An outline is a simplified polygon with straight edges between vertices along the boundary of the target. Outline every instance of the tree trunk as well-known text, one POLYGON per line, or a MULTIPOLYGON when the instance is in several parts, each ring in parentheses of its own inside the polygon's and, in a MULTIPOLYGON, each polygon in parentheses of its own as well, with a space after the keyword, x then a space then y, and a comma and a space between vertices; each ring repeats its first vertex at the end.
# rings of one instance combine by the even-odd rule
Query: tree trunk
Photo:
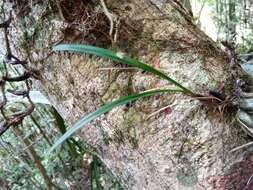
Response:
MULTIPOLYGON (((99 4, 92 1, 62 1, 57 6, 43 1, 32 5, 28 2, 25 8, 16 5, 12 32, 12 42, 18 54, 30 61, 30 65, 40 71, 42 79, 34 85, 42 89, 69 124, 73 124, 82 116, 94 110, 100 106, 121 96, 169 84, 149 74, 134 70, 122 70, 113 68, 122 66, 107 60, 85 55, 75 55, 68 53, 51 53, 50 49, 52 45, 59 43, 84 43, 107 48, 113 48, 117 51, 137 58, 154 67, 161 70, 187 87, 198 93, 204 93, 208 90, 228 89, 230 81, 228 62, 226 54, 219 49, 216 44, 193 24, 187 11, 176 1, 150 0, 106 1, 108 10, 119 18, 119 24, 114 23, 113 37, 109 35, 110 23, 99 4), (61 21, 60 12, 66 21, 61 21)), ((220 190, 239 190, 244 189, 251 175, 252 163, 249 150, 242 149, 230 154, 231 149, 245 143, 247 139, 241 129, 232 122, 235 115, 231 113, 229 117, 212 111, 197 100, 181 95, 159 95, 140 100, 130 105, 122 106, 113 110, 99 119, 85 127, 78 135, 97 149, 104 161, 121 180, 126 189, 141 190, 147 189, 154 190, 173 189, 177 190, 192 189, 200 190, 216 188, 220 190), (149 118, 152 113, 168 105, 166 110, 149 118)))
POLYGON ((22 136, 22 131, 17 127, 13 127, 13 130, 16 135, 16 136, 21 137, 20 140, 22 140, 22 141, 24 145, 27 149, 26 150, 31 159, 35 162, 35 164, 42 176, 45 182, 46 188, 48 190, 53 190, 55 186, 47 174, 46 170, 42 164, 39 157, 31 144, 27 138, 24 138, 24 139, 20 136, 22 136))
POLYGON ((229 0, 228 5, 228 10, 229 8, 228 13, 229 11, 228 18, 228 22, 229 22, 228 24, 229 26, 227 30, 228 35, 226 40, 229 42, 237 41, 236 40, 236 24, 237 20, 236 15, 236 4, 235 0, 229 0))

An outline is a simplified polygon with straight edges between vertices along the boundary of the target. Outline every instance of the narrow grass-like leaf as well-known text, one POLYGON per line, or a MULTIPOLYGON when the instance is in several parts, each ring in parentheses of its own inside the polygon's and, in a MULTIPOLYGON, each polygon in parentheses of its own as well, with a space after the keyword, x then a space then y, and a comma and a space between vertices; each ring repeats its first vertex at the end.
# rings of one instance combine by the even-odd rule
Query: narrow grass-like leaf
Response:
POLYGON ((52 109, 52 113, 55 119, 61 133, 64 134, 67 130, 67 126, 64 121, 64 120, 58 112, 53 106, 52 109))
MULTIPOLYGON (((53 106, 52 108, 52 114, 53 114, 60 131, 62 135, 67 132, 67 126, 65 122, 64 121, 64 120, 58 112, 53 106)), ((76 142, 73 138, 69 138, 71 139, 66 140, 66 142, 68 145, 70 152, 71 156, 73 156, 73 157, 78 155, 78 153, 76 149, 76 148, 80 148, 77 146, 78 142, 76 142)))
POLYGON ((125 64, 142 69, 144 71, 149 72, 162 78, 182 89, 185 93, 193 95, 194 93, 190 90, 186 88, 173 79, 169 77, 165 74, 160 71, 153 68, 148 65, 141 62, 137 60, 124 56, 120 54, 107 49, 99 48, 94 46, 75 44, 60 44, 62 45, 58 45, 53 48, 53 51, 69 51, 74 52, 85 53, 94 55, 105 58, 125 64))
POLYGON ((95 156, 93 156, 93 161, 91 166, 92 172, 92 177, 91 182, 93 185, 93 179, 95 180, 96 188, 92 188, 92 190, 94 189, 95 190, 102 190, 103 188, 102 189, 101 178, 100 180, 101 176, 100 173, 101 173, 100 168, 99 164, 100 166, 99 159, 95 156))
POLYGON ((179 89, 169 89, 162 88, 158 89, 153 89, 139 93, 126 96, 107 104, 103 106, 95 111, 91 113, 90 113, 82 118, 62 136, 57 140, 51 148, 50 151, 51 152, 57 147, 60 145, 70 137, 77 131, 93 120, 97 118, 107 112, 118 106, 125 104, 129 102, 134 101, 140 98, 152 96, 159 93, 167 93, 171 92, 173 93, 182 92, 180 93, 184 92, 183 90, 179 89))

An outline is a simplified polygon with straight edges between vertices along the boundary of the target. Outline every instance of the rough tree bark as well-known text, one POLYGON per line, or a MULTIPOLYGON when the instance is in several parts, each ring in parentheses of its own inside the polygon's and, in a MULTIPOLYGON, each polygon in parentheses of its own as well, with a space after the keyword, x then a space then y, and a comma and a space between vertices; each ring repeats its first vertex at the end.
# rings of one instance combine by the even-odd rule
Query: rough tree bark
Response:
MULTIPOLYGON (((63 53, 50 53, 51 46, 58 43, 86 43, 108 48, 113 48, 120 52, 137 58, 161 70, 196 92, 203 93, 209 90, 227 89, 230 79, 227 55, 218 48, 216 44, 191 22, 191 18, 179 3, 175 0, 128 0, 106 1, 108 9, 114 14, 115 22, 114 34, 118 33, 116 42, 109 35, 110 23, 98 2, 77 0, 73 1, 61 0, 56 7, 52 1, 37 1, 32 4, 28 1, 24 1, 25 6, 18 3, 14 10, 13 28, 10 32, 17 53, 30 61, 30 65, 40 71, 41 79, 35 86, 42 89, 65 119, 71 124, 78 120, 82 116, 94 110, 100 106, 121 96, 151 88, 169 85, 163 81, 149 74, 136 70, 103 69, 101 68, 123 67, 116 63, 89 56, 63 53)), ((161 95, 150 98, 146 98, 129 105, 119 107, 87 126, 78 134, 87 142, 97 148, 106 163, 121 180, 126 189, 140 190, 148 189, 153 190, 172 189, 176 190, 193 189, 201 189, 240 190, 246 188, 247 183, 252 174, 252 164, 250 149, 243 149, 230 154, 231 149, 247 142, 247 137, 233 121, 233 112, 229 117, 212 111, 198 101, 182 95, 161 95), (151 117, 148 116, 166 105, 171 105, 164 111, 151 117)))

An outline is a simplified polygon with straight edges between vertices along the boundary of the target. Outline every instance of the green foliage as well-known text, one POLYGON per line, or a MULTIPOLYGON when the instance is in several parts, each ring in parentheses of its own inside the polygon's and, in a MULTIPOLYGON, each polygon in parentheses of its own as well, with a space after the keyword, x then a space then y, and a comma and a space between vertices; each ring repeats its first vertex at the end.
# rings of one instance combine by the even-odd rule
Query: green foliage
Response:
MULTIPOLYGON (((57 127, 58 126, 60 131, 63 136, 64 132, 65 134, 67 130, 67 125, 66 125, 64 120, 61 116, 57 111, 54 107, 52 112, 57 123, 57 127)), ((76 156, 78 155, 77 149, 75 148, 79 148, 81 150, 80 153, 84 153, 83 152, 82 148, 77 141, 74 140, 76 139, 71 138, 67 140, 67 144, 70 151, 71 155, 76 156)))
POLYGON ((50 152, 60 145, 69 138, 77 131, 93 120, 104 114, 112 109, 116 107, 138 99, 140 98, 152 96, 159 93, 175 93, 179 92, 191 95, 195 94, 190 90, 186 88, 176 81, 171 78, 165 74, 151 67, 150 66, 139 61, 109 50, 92 46, 86 45, 70 45, 64 44, 62 45, 58 45, 53 48, 54 51, 69 51, 74 52, 85 53, 94 55, 105 58, 135 67, 142 69, 144 71, 149 72, 161 78, 166 80, 170 83, 174 84, 179 89, 154 89, 147 91, 130 95, 119 99, 105 105, 93 112, 87 115, 82 118, 72 127, 58 140, 54 144, 50 150, 50 152))
POLYGON ((99 161, 97 157, 95 156, 93 156, 93 161, 91 165, 92 169, 92 189, 97 190, 102 190, 101 179, 100 173, 102 173, 98 170, 100 170, 99 163, 99 161), (93 179, 95 182, 95 189, 93 186, 93 179))
POLYGON ((86 45, 77 45, 61 44, 63 45, 58 45, 53 48, 54 51, 66 51, 84 53, 90 54, 105 58, 125 64, 130 66, 139 68, 143 70, 144 71, 149 72, 161 78, 166 80, 171 83, 183 90, 186 93, 191 94, 195 94, 188 89, 183 86, 179 83, 160 71, 157 70, 151 67, 150 66, 139 61, 125 56, 119 53, 116 53, 107 49, 100 48, 92 46, 86 45))
POLYGON ((82 128, 87 124, 93 120, 97 118, 105 113, 118 106, 129 103, 129 102, 134 101, 140 98, 152 96, 159 93, 169 93, 184 92, 183 90, 179 89, 152 89, 154 90, 143 91, 145 92, 135 94, 121 98, 105 105, 98 109, 96 111, 89 114, 82 118, 67 131, 61 138, 56 141, 50 150, 50 152, 60 145, 69 138, 77 131, 82 128))

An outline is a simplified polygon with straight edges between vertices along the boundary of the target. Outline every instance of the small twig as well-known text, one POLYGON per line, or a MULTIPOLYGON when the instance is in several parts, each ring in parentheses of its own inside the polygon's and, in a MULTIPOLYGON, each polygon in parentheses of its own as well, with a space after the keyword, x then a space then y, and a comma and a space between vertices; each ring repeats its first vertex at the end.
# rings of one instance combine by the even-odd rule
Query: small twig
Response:
POLYGON ((166 105, 168 106, 163 107, 160 109, 154 112, 147 116, 146 120, 147 120, 156 115, 170 107, 172 106, 170 105, 166 105))
POLYGON ((231 150, 230 153, 232 153, 236 151, 251 145, 253 145, 253 141, 248 143, 247 143, 243 145, 237 147, 231 150))
POLYGON ((119 68, 121 67, 109 67, 107 68, 101 68, 97 69, 100 71, 104 71, 119 70, 139 70, 139 68, 135 67, 119 68))
POLYGON ((33 142, 28 146, 24 147, 22 151, 20 151, 20 152, 24 151, 29 148, 38 143, 43 137, 43 135, 39 136, 37 140, 33 142))
POLYGON ((250 182, 253 177, 253 176, 252 174, 248 181, 246 185, 249 185, 250 182))
POLYGON ((10 43, 9 45, 8 30, 9 25, 10 27, 11 20, 12 18, 11 13, 10 11, 10 15, 8 20, 3 23, 5 23, 4 26, 2 26, 4 29, 5 42, 6 44, 5 43, 6 47, 7 55, 6 54, 7 58, 10 58, 11 54, 10 43))
POLYGON ((9 89, 7 89, 7 93, 8 92, 12 94, 17 96, 21 96, 26 97, 28 95, 29 91, 25 90, 26 91, 21 91, 9 89))
POLYGON ((244 130, 245 131, 251 136, 253 136, 253 129, 249 128, 246 124, 244 124, 238 117, 237 120, 241 125, 241 126, 245 128, 243 128, 244 130))
POLYGON ((100 0, 102 6, 104 10, 105 15, 106 15, 110 22, 110 28, 109 35, 112 36, 114 27, 114 23, 113 14, 110 13, 104 1, 105 0, 100 0))
POLYGON ((5 38, 6 54, 5 58, 2 63, 3 63, 3 72, 2 76, 0 80, 0 90, 3 98, 1 103, 0 101, 0 111, 4 119, 0 127, 0 136, 6 132, 9 128, 21 124, 26 116, 31 115, 35 108, 34 104, 31 100, 30 95, 29 97, 30 88, 29 81, 31 77, 32 77, 36 78, 37 74, 34 70, 28 68, 27 63, 26 61, 22 61, 13 55, 11 51, 9 40, 8 31, 8 27, 10 26, 11 18, 11 12, 9 18, 9 19, 0 24, 0 28, 3 28, 5 38), (18 96, 22 96, 25 98, 27 98, 29 103, 30 103, 29 107, 27 107, 25 111, 11 115, 12 116, 7 116, 5 112, 5 106, 8 104, 6 94, 6 82, 12 83, 15 82, 25 82, 26 86, 26 89, 22 91, 10 90, 9 91, 9 92, 18 96), (13 77, 9 75, 8 68, 7 64, 14 65, 21 65, 25 71, 24 72, 23 74, 19 74, 18 76, 13 77))
POLYGON ((173 0, 168 0, 171 6, 181 14, 189 24, 194 25, 192 21, 192 18, 191 18, 189 13, 188 12, 181 4, 181 3, 178 2, 173 0))
POLYGON ((118 38, 119 26, 120 22, 120 18, 118 18, 116 22, 115 32, 114 37, 114 43, 116 43, 118 38))
POLYGON ((212 96, 205 96, 201 97, 202 96, 198 97, 192 97, 199 100, 213 100, 211 99, 215 100, 219 100, 217 101, 222 102, 222 100, 216 97, 212 96))
POLYGON ((4 80, 10 82, 16 82, 23 81, 31 77, 30 73, 28 72, 23 73, 25 74, 15 77, 3 77, 4 80))

